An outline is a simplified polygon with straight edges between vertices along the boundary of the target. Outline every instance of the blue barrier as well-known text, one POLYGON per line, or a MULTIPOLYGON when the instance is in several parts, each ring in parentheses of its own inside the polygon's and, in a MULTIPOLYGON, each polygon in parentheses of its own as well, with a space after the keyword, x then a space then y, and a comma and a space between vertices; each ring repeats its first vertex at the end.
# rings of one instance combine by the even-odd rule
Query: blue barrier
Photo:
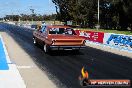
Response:
POLYGON ((122 51, 123 50, 124 51, 131 52, 132 54, 132 35, 116 34, 112 33, 105 33, 104 35, 103 44, 107 46, 110 46, 112 48, 118 49, 122 51))
POLYGON ((116 35, 112 34, 109 39, 108 38, 107 44, 109 44, 109 42, 113 40, 113 41, 115 44, 116 45, 126 46, 130 46, 132 49, 132 36, 128 36, 120 35, 116 35))
POLYGON ((3 44, 1 38, 0 39, 0 70, 8 70, 9 68, 7 63, 6 56, 4 50, 3 44))

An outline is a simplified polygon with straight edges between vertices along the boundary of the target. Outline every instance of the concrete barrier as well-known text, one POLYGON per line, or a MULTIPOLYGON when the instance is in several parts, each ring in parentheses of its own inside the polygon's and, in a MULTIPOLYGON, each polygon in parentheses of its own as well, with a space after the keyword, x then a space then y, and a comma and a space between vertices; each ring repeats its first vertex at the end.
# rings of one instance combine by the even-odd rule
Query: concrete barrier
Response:
POLYGON ((104 33, 102 32, 97 32, 84 30, 75 30, 75 31, 77 35, 82 37, 86 39, 87 40, 100 43, 103 43, 104 33))
POLYGON ((131 51, 132 51, 132 35, 116 34, 108 33, 105 33, 104 38, 103 44, 106 44, 111 46, 112 47, 113 47, 126 50, 131 51))
POLYGON ((117 50, 117 48, 121 50, 126 50, 124 51, 132 52, 132 35, 117 34, 111 33, 96 32, 92 31, 84 30, 75 30, 75 31, 77 35, 82 37, 86 39, 87 41, 88 39, 87 43, 91 43, 90 42, 94 43, 98 45, 102 44, 108 46, 113 47, 111 48, 116 48, 117 50))

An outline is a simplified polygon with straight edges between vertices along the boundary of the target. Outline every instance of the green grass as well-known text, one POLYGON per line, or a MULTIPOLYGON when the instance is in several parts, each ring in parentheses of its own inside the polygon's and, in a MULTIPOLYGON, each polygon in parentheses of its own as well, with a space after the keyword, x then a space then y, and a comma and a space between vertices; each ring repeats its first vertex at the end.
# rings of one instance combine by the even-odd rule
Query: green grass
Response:
POLYGON ((86 30, 99 32, 109 33, 113 33, 120 34, 132 35, 132 31, 124 31, 112 30, 108 29, 110 30, 106 29, 100 29, 96 30, 98 29, 94 29, 82 28, 76 28, 74 29, 86 30))

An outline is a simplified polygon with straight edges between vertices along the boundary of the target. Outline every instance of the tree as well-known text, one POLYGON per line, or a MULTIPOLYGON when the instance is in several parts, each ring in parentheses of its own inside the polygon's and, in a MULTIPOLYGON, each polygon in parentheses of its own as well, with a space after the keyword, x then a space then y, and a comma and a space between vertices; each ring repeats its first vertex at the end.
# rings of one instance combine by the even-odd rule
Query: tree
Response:
POLYGON ((53 4, 54 2, 56 6, 56 10, 58 15, 58 19, 65 22, 68 20, 71 20, 71 15, 70 17, 68 6, 70 4, 67 4, 71 1, 69 0, 52 0, 53 4))
POLYGON ((54 2, 56 6, 56 10, 58 14, 58 18, 62 21, 74 20, 75 21, 78 23, 80 23, 84 25, 88 22, 91 24, 93 24, 94 20, 93 22, 93 19, 95 12, 97 6, 96 4, 96 0, 52 0, 53 2, 53 4, 54 2))
MULTIPOLYGON (((52 0, 55 4, 56 6, 57 18, 62 21, 65 21, 72 20, 79 24, 86 26, 88 25, 88 27, 93 27, 97 22, 97 0, 52 0)), ((110 28, 110 29, 114 28, 115 29, 120 28, 118 29, 126 30, 128 26, 132 27, 132 0, 100 0, 100 23, 101 27, 107 29, 105 28, 110 28)))
POLYGON ((131 17, 132 13, 132 1, 130 0, 110 0, 110 2, 114 5, 114 9, 113 7, 112 10, 114 13, 114 15, 113 16, 118 18, 119 20, 118 19, 119 23, 118 21, 119 24, 118 25, 120 26, 120 30, 127 30, 127 27, 131 25, 132 23, 132 15, 131 17))
POLYGON ((7 16, 3 19, 5 19, 13 21, 18 21, 20 16, 18 15, 5 15, 7 16))

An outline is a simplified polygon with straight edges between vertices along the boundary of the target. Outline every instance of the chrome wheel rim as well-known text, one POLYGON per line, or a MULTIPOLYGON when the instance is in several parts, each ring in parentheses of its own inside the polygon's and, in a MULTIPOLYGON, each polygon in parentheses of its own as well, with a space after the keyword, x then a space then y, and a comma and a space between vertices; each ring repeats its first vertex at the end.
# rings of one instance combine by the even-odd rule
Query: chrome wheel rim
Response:
POLYGON ((44 52, 47 52, 46 43, 44 46, 44 52))

